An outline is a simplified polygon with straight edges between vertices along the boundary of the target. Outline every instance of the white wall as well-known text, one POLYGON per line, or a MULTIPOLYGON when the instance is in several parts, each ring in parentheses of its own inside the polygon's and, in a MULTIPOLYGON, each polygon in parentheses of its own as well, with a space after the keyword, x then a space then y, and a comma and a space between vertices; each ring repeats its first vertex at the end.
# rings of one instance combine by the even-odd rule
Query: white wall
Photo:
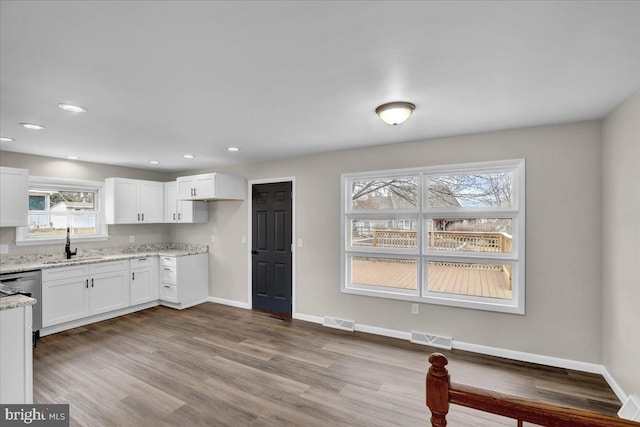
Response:
MULTIPOLYGON (((459 341, 593 363, 602 363, 602 262, 601 167, 601 122, 594 121, 581 123, 514 130, 326 153, 276 161, 229 167, 218 171, 243 175, 250 179, 296 176, 297 237, 304 239, 304 247, 297 249, 296 312, 317 316, 329 315, 354 320, 358 323, 403 331, 417 330, 450 336, 459 341), (340 292, 340 173, 505 159, 525 158, 527 162, 527 239, 526 316, 422 304, 419 316, 410 315, 410 302, 344 294, 340 292)), ((201 225, 171 227, 171 241, 210 244, 211 233, 216 235, 216 243, 210 246, 210 296, 242 302, 248 302, 248 245, 241 244, 241 237, 248 234, 248 211, 246 202, 222 202, 210 202, 210 223, 201 225)))
POLYGON ((603 260, 603 358, 605 366, 626 393, 640 396, 640 90, 612 112, 605 120, 603 126, 602 160, 603 168, 603 260))
MULTIPOLYGON (((166 173, 137 169, 61 159, 1 151, 0 156, 0 166, 28 169, 31 176, 37 176, 102 181, 108 177, 120 177, 164 181, 168 181, 172 178, 166 173)), ((72 244, 81 252, 86 249, 160 243, 169 241, 169 226, 165 224, 146 224, 142 226, 136 225, 112 225, 108 227, 110 237, 107 241, 72 244), (135 235, 135 243, 129 243, 129 235, 135 235)), ((62 253, 64 249, 63 245, 57 244, 51 245, 15 246, 15 227, 1 227, 0 232, 0 244, 9 244, 9 256, 14 255, 38 253, 62 253)))

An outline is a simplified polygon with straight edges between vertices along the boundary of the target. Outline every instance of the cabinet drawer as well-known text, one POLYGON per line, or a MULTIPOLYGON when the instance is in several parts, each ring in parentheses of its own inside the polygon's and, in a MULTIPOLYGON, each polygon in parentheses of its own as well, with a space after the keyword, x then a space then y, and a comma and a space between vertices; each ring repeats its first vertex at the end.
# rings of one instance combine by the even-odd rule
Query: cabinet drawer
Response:
POLYGON ((164 268, 164 266, 169 267, 175 267, 177 266, 177 262, 176 257, 165 256, 161 256, 160 258, 161 260, 161 264, 164 268))
POLYGON ((112 272, 125 271, 128 267, 128 260, 122 260, 124 261, 119 261, 105 262, 93 264, 90 265, 90 273, 92 274, 107 273, 112 272))
POLYGON ((163 266, 162 268, 161 266, 161 282, 169 284, 177 284, 177 275, 176 268, 174 267, 167 267, 163 266))
POLYGON ((48 281, 73 278, 85 276, 89 275, 89 265, 75 265, 77 266, 62 267, 47 269, 42 270, 42 281, 48 281))
POLYGON ((178 302, 177 287, 177 285, 173 285, 165 283, 161 283, 160 294, 160 299, 173 302, 178 302))
POLYGON ((130 261, 130 266, 132 269, 137 268, 150 267, 153 265, 153 261, 151 257, 140 257, 142 258, 138 258, 132 259, 130 261))

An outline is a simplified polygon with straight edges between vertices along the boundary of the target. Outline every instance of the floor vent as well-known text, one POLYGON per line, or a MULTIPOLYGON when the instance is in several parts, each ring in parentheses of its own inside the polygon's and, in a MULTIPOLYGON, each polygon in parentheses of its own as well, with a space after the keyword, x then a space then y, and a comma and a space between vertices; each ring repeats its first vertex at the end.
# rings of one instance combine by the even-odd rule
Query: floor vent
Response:
POLYGON ((618 416, 625 419, 635 421, 640 421, 640 399, 632 394, 618 412, 618 416))
POLYGON ((451 350, 452 346, 452 338, 439 336, 415 331, 411 331, 411 337, 410 341, 413 343, 442 348, 451 350))
POLYGON ((344 330, 354 332, 355 323, 354 321, 334 318, 330 317, 325 317, 323 323, 324 326, 332 328, 344 330))

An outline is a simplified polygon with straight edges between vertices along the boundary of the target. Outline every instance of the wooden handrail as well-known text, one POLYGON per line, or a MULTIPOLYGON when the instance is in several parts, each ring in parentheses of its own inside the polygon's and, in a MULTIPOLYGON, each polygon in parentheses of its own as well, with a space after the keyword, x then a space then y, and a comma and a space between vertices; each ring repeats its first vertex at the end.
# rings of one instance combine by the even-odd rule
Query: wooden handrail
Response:
POLYGON ((446 416, 449 411, 449 404, 455 404, 499 415, 518 420, 518 426, 522 426, 522 422, 527 422, 546 427, 640 427, 640 423, 616 417, 555 404, 518 397, 474 387, 451 383, 449 374, 446 368, 448 362, 445 356, 440 353, 433 353, 429 358, 430 366, 426 379, 426 404, 432 413, 431 420, 432 427, 443 427, 447 425, 446 416))

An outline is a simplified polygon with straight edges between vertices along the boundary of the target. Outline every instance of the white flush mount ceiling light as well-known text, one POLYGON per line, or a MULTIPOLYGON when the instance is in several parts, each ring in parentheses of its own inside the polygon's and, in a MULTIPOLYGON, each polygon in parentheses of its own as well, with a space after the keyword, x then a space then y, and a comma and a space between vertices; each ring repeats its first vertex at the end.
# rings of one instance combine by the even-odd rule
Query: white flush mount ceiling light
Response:
POLYGON ((42 130, 46 129, 45 126, 37 124, 29 123, 20 123, 20 125, 27 129, 34 130, 42 130))
POLYGON ((390 102, 377 107, 375 111, 378 116, 386 123, 394 126, 402 123, 407 120, 415 108, 414 104, 407 102, 390 102))
POLYGON ((0 141, 5 142, 14 142, 15 140, 14 138, 6 137, 0 137, 0 141))
POLYGON ((66 159, 71 160, 79 160, 79 157, 77 156, 66 156, 66 159))
POLYGON ((59 106, 58 107, 65 111, 77 113, 80 113, 87 112, 87 108, 86 107, 70 104, 65 103, 61 103, 57 105, 59 106))
POLYGON ((236 152, 240 151, 240 148, 236 147, 229 147, 226 149, 230 152, 236 152))
POLYGON ((149 163, 155 165, 161 164, 160 163, 160 161, 154 160, 150 160, 149 163))
POLYGON ((184 158, 189 159, 194 159, 195 157, 195 155, 193 154, 187 154, 183 155, 184 158))

